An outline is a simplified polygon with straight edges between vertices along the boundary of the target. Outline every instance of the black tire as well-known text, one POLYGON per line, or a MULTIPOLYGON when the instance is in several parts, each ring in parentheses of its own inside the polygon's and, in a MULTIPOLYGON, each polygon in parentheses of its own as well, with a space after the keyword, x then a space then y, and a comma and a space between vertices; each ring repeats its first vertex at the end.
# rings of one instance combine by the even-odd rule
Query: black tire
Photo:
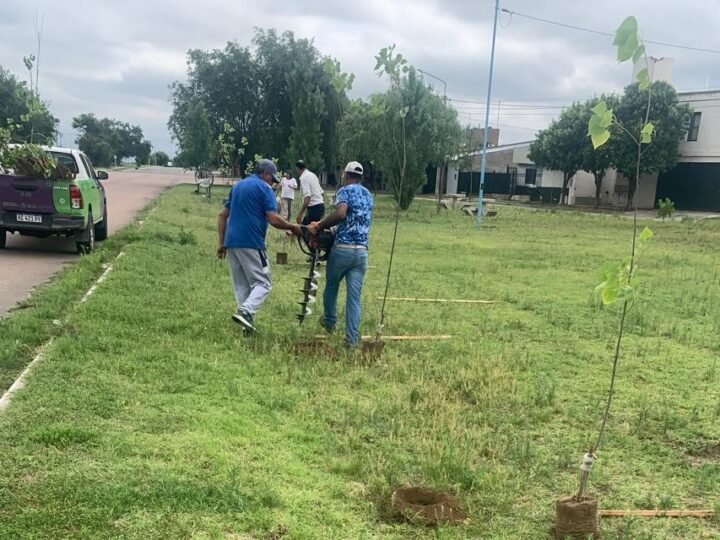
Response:
POLYGON ((101 222, 95 225, 95 241, 103 241, 107 239, 108 233, 108 229, 107 225, 108 221, 107 211, 107 207, 106 205, 103 214, 103 218, 101 222))
POLYGON ((0 249, 4 249, 6 247, 7 235, 6 231, 4 229, 0 229, 0 249))
POLYGON ((76 247, 78 254, 89 254, 93 252, 95 248, 95 228, 93 223, 93 219, 92 212, 88 212, 88 222, 86 227, 85 236, 88 240, 80 241, 76 241, 76 247))

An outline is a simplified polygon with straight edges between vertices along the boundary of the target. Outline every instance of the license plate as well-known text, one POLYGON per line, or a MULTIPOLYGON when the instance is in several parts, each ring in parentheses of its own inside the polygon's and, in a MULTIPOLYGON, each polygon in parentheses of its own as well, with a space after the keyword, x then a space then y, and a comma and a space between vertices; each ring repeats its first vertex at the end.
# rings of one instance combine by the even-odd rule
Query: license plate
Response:
POLYGON ((17 214, 16 216, 17 222, 34 223, 42 224, 42 215, 24 214, 17 214))

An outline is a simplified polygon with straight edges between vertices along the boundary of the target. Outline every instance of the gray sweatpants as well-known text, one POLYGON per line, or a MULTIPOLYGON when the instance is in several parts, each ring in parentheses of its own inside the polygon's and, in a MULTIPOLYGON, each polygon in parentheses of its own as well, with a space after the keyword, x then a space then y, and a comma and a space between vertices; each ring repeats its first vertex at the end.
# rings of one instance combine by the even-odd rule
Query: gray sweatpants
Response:
POLYGON ((255 314, 267 298, 272 288, 269 262, 266 251, 247 248, 228 248, 227 257, 229 261, 231 277, 238 310, 244 310, 251 314, 255 314))

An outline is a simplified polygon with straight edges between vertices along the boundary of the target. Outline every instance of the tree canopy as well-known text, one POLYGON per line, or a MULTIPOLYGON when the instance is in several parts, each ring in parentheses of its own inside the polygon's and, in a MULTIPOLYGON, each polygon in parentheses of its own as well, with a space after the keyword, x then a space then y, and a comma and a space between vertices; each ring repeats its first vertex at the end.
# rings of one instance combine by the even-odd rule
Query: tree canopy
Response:
POLYGON ((152 148, 151 143, 144 139, 142 129, 138 126, 133 126, 127 123, 108 118, 98 118, 92 113, 85 113, 73 119, 72 126, 79 134, 76 140, 79 148, 88 155, 93 164, 100 166, 110 166, 115 160, 119 162, 126 158, 135 157, 137 164, 147 164, 152 148))
POLYGON ((570 178, 582 169, 584 152, 589 142, 586 132, 589 115, 585 116, 585 105, 576 102, 562 112, 557 120, 553 120, 547 128, 539 132, 534 142, 530 145, 529 158, 537 165, 549 169, 563 172, 563 189, 560 201, 562 203, 570 178))
MULTIPOLYGON (((252 48, 242 47, 235 42, 228 43, 224 49, 189 51, 187 81, 174 83, 172 97, 173 110, 168 125, 183 157, 187 154, 189 120, 188 111, 201 101, 207 114, 211 141, 216 141, 225 133, 224 144, 237 150, 232 157, 234 169, 243 168, 251 155, 278 156, 281 168, 287 168, 299 158, 317 171, 334 171, 337 165, 336 130, 338 121, 349 102, 345 92, 351 87, 353 76, 343 73, 337 61, 320 53, 311 40, 296 38, 291 31, 280 35, 274 30, 256 29, 252 48), (233 145, 227 139, 229 133, 234 138, 233 145)), ((220 152, 208 151, 208 159, 220 162, 220 152)))
MULTIPOLYGON (((671 85, 658 80, 650 85, 651 95, 649 121, 654 127, 652 142, 644 147, 640 164, 640 175, 667 171, 676 165, 679 155, 679 144, 686 134, 692 112, 688 105, 679 103, 677 93, 671 85)), ((613 110, 616 119, 629 133, 638 134, 644 125, 648 90, 641 90, 637 82, 626 87, 623 96, 613 110)), ((609 143, 613 166, 628 179, 628 206, 633 199, 636 189, 637 144, 614 126, 615 132, 609 143)))
POLYGON ((46 103, 42 102, 27 86, 25 82, 19 81, 14 75, 0 67, 0 128, 8 128, 11 123, 13 127, 13 133, 12 137, 15 142, 33 142, 41 144, 52 144, 56 140, 58 119, 51 114, 46 103))

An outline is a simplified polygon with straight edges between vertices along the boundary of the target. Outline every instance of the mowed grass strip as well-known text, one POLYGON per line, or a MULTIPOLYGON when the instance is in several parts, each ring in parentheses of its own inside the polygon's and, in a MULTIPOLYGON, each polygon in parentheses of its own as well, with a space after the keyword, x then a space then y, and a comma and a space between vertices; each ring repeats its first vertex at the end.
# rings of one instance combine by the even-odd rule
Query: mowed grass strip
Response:
MULTIPOLYGON (((300 328, 295 319, 305 257, 276 230, 269 235, 271 261, 280 249, 289 251, 291 266, 273 266, 274 286, 271 298, 257 318, 259 335, 246 339, 229 319, 234 307, 226 263, 215 260, 215 218, 223 192, 208 201, 185 186, 172 190, 142 228, 126 238, 125 255, 91 299, 78 309, 0 423, 0 536, 10 538, 230 538, 259 539, 466 538, 543 539, 552 525, 554 498, 574 493, 580 456, 596 432, 607 385, 617 312, 594 307, 591 294, 602 262, 626 255, 631 221, 613 217, 503 209, 479 231, 460 211, 436 214, 432 204, 418 200, 403 217, 390 292, 395 296, 497 300, 495 305, 389 303, 386 334, 453 334, 450 341, 390 342, 380 360, 291 354, 292 344, 319 331, 316 313, 300 328), (455 492, 471 516, 468 525, 434 530, 392 521, 386 508, 393 487, 416 483, 455 492)), ((642 301, 631 315, 611 421, 589 488, 605 508, 713 508, 720 496, 720 406, 719 267, 720 223, 651 223, 657 235, 641 263, 644 285, 642 301)), ((378 199, 364 300, 363 334, 372 334, 377 324, 392 229, 392 206, 387 198, 378 199)), ((712 538, 720 535, 720 525, 714 520, 629 518, 603 521, 604 538, 712 538)))

